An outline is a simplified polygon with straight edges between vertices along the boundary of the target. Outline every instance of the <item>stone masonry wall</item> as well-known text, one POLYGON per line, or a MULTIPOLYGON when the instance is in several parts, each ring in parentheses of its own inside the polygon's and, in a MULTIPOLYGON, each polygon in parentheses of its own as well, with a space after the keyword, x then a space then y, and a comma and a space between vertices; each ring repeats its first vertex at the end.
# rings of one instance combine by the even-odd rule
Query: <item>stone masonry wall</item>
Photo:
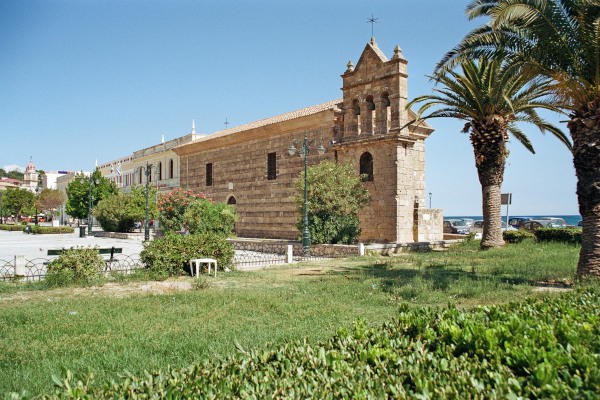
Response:
MULTIPOLYGON (((293 183, 304 169, 304 160, 297 154, 291 157, 286 151, 293 139, 304 139, 304 130, 300 129, 295 131, 264 139, 252 141, 182 157, 181 168, 181 177, 189 173, 188 179, 182 179, 182 187, 187 182, 190 189, 210 194, 215 201, 226 202, 234 195, 236 202, 235 208, 240 217, 236 225, 236 233, 243 237, 252 237, 294 239, 298 239, 298 231, 295 226, 296 219, 300 216, 291 197, 294 193, 293 183), (277 176, 275 180, 267 180, 267 159, 270 152, 276 152, 277 176), (206 186, 206 163, 213 163, 213 186, 206 186)), ((333 136, 333 125, 312 129, 308 132, 309 140, 320 138, 326 146, 333 136)), ((326 159, 333 160, 334 154, 327 152, 321 157, 316 151, 318 145, 313 147, 308 157, 308 167, 315 165, 326 159)))

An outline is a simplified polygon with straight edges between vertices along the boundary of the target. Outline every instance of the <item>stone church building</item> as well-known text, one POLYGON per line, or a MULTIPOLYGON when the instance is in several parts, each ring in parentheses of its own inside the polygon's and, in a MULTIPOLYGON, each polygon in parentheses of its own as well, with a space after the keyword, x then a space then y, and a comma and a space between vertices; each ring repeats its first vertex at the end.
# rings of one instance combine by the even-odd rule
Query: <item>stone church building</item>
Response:
POLYGON ((357 174, 365 173, 369 177, 364 184, 374 201, 360 212, 362 233, 359 239, 364 242, 397 242, 434 241, 442 239, 442 210, 425 209, 425 139, 434 131, 426 122, 400 129, 415 117, 415 113, 407 109, 407 62, 397 45, 391 59, 386 58, 374 39, 370 39, 355 67, 350 61, 343 75, 342 98, 199 137, 173 149, 180 159, 180 186, 210 194, 215 201, 233 204, 240 217, 236 225, 237 236, 244 237, 297 239, 299 234, 295 226, 299 214, 291 197, 294 192, 293 183, 304 169, 304 160, 297 154, 291 157, 286 150, 294 139, 303 140, 306 131, 309 140, 320 139, 327 150, 322 156, 318 154, 315 147, 308 155, 308 167, 324 160, 354 163, 357 174))

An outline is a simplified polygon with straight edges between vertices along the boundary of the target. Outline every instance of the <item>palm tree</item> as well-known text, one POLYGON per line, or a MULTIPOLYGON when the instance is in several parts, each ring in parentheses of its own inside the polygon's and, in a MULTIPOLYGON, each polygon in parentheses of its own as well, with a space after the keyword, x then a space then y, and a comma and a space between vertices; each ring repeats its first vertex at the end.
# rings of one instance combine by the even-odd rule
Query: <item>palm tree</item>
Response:
POLYGON ((474 0, 468 6, 467 15, 471 19, 481 16, 491 17, 489 23, 478 28, 467 35, 459 45, 447 54, 438 65, 438 71, 460 64, 465 60, 483 55, 504 57, 508 63, 519 66, 531 76, 544 76, 552 79, 551 89, 556 99, 557 104, 571 111, 567 125, 573 144, 573 159, 577 180, 577 193, 580 213, 583 220, 583 238, 577 270, 578 275, 600 274, 600 0, 474 0))
POLYGON ((443 88, 434 88, 434 94, 417 97, 409 103, 408 108, 414 104, 425 102, 417 112, 417 121, 432 118, 456 118, 466 121, 463 133, 470 133, 470 140, 474 150, 475 162, 482 191, 482 207, 484 224, 481 248, 500 247, 504 245, 501 228, 501 187, 505 166, 505 159, 508 154, 506 143, 510 134, 534 154, 534 149, 526 136, 515 123, 520 122, 528 122, 538 127, 543 133, 549 131, 570 147, 570 141, 559 129, 540 118, 536 111, 539 107, 559 111, 547 98, 548 90, 548 80, 531 81, 514 68, 507 68, 503 62, 482 57, 478 61, 466 60, 461 66, 463 74, 450 70, 444 70, 430 78, 443 88), (423 117, 422 114, 431 108, 435 109, 428 115, 423 117))

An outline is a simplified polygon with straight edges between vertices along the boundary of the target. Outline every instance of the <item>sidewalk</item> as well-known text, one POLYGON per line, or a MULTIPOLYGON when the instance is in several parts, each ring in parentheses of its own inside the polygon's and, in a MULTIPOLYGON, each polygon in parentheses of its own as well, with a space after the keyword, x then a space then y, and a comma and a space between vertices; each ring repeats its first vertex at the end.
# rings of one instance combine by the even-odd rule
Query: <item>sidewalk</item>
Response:
POLYGON ((0 231, 0 260, 12 262, 15 255, 23 255, 27 261, 37 258, 48 258, 47 253, 48 249, 58 249, 74 247, 92 247, 97 246, 101 248, 106 248, 115 247, 124 249, 122 255, 134 256, 138 256, 143 247, 142 242, 135 240, 119 239, 100 237, 87 236, 87 229, 85 238, 79 238, 79 230, 77 227, 74 233, 70 234, 27 234, 20 232, 0 231))

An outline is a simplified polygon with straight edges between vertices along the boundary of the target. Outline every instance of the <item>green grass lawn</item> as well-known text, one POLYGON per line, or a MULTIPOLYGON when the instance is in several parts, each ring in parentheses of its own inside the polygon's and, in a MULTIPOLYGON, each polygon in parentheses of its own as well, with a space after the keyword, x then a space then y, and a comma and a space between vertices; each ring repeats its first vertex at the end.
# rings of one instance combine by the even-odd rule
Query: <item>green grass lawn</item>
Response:
POLYGON ((203 358, 223 357, 236 352, 235 341, 247 349, 261 349, 268 345, 306 337, 313 341, 325 340, 340 327, 350 327, 354 319, 361 318, 370 326, 378 326, 397 312, 400 303, 408 303, 414 306, 444 306, 451 302, 461 307, 519 300, 531 295, 540 296, 554 293, 534 291, 540 281, 572 282, 574 276, 579 247, 555 244, 538 244, 528 240, 521 244, 484 252, 477 250, 478 242, 462 244, 444 252, 413 253, 392 257, 372 257, 276 267, 260 271, 223 273, 217 278, 207 278, 193 290, 152 294, 140 291, 121 292, 117 291, 73 288, 40 291, 39 285, 19 287, 0 284, 0 393, 26 390, 35 395, 52 391, 52 374, 59 374, 63 366, 75 372, 92 371, 96 386, 118 378, 119 372, 127 371, 140 376, 144 370, 157 370, 169 366, 184 367, 203 358))

